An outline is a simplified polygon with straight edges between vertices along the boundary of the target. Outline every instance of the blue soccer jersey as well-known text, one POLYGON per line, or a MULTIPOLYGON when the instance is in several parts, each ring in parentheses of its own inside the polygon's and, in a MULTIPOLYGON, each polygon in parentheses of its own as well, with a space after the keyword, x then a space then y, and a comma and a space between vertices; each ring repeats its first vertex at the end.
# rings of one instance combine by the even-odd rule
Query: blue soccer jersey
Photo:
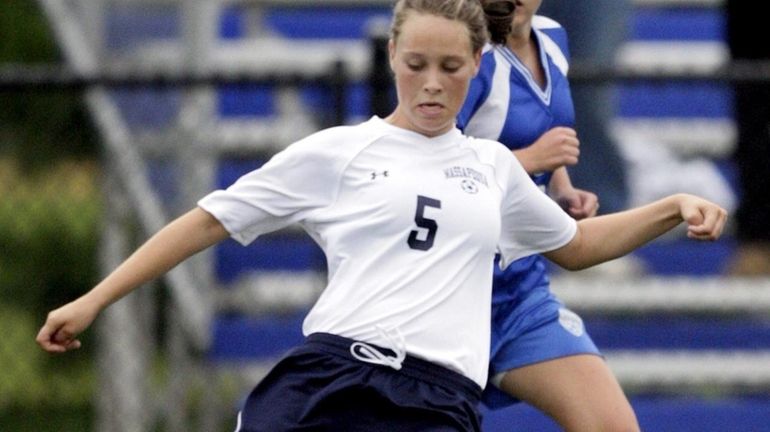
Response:
MULTIPOLYGON (((533 21, 533 36, 537 42, 546 79, 545 88, 540 87, 527 68, 508 47, 501 45, 488 45, 483 54, 479 73, 472 82, 464 105, 458 116, 458 125, 468 135, 498 140, 512 150, 524 148, 535 142, 543 133, 557 126, 574 127, 574 109, 567 77, 569 62, 566 32, 557 22, 542 16, 534 16, 533 21)), ((529 292, 539 286, 547 285, 546 267, 543 259, 538 256, 524 258, 513 263, 503 272, 496 265, 494 303, 522 301, 529 292)), ((551 171, 532 175, 533 179, 542 189, 546 188, 551 178, 551 171)))

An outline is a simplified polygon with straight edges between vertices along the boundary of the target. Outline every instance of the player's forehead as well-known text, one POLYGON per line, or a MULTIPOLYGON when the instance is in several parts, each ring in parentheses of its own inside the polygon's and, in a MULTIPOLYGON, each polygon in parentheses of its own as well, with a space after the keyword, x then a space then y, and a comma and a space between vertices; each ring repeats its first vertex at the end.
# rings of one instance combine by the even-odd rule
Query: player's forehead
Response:
POLYGON ((413 12, 407 15, 402 24, 401 29, 394 42, 398 51, 405 55, 420 56, 436 58, 452 57, 465 58, 472 55, 471 39, 468 27, 464 22, 426 13, 413 12))

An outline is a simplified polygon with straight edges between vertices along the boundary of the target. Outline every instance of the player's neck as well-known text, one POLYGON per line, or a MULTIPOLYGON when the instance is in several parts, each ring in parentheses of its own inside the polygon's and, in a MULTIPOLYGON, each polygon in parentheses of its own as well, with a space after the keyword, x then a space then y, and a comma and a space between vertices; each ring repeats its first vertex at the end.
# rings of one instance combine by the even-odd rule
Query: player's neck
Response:
POLYGON ((525 38, 517 37, 511 35, 508 39, 508 47, 527 68, 530 72, 537 83, 542 89, 545 85, 545 76, 543 70, 543 66, 540 61, 540 55, 538 45, 536 39, 530 35, 525 38))

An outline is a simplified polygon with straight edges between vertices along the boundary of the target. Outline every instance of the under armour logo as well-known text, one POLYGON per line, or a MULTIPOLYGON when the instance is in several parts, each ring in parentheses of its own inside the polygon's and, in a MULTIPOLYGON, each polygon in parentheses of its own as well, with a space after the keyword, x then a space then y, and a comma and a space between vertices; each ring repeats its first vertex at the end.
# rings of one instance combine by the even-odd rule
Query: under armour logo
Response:
POLYGON ((389 176, 389 171, 387 170, 380 172, 372 172, 371 175, 371 180, 375 180, 378 176, 387 177, 389 176))

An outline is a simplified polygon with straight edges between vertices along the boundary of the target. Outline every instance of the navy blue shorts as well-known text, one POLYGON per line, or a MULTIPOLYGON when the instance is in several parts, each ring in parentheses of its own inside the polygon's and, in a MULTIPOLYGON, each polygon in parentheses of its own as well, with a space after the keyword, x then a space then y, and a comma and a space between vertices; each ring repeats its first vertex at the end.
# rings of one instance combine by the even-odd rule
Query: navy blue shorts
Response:
MULTIPOLYGON (((330 334, 317 333, 309 336, 302 345, 294 349, 276 365, 248 396, 239 415, 237 432, 316 431, 400 431, 428 432, 433 431, 480 431, 480 418, 477 406, 481 395, 481 389, 476 383, 463 375, 430 362, 410 356, 406 357, 399 371, 388 366, 365 363, 353 357, 349 351, 354 340, 330 334)), ((384 353, 392 356, 392 351, 372 345, 384 353)))

